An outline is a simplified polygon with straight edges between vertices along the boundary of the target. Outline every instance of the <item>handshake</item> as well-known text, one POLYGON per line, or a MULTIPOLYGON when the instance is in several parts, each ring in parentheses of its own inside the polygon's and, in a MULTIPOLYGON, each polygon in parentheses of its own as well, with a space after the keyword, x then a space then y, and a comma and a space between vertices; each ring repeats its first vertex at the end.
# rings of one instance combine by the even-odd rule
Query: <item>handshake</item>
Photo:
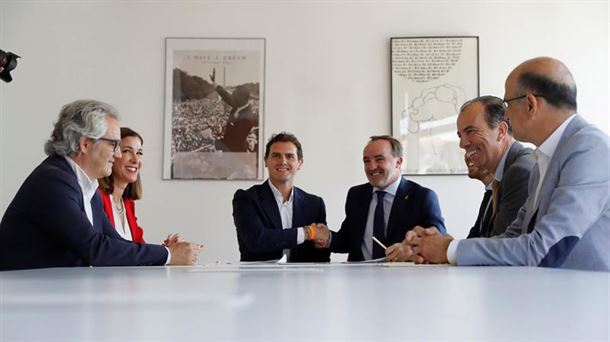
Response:
POLYGON ((309 225, 304 227, 303 228, 305 235, 305 240, 311 240, 315 248, 326 248, 330 247, 331 235, 330 231, 326 225, 322 223, 313 223, 309 225))
MULTIPOLYGON (((386 261, 397 262, 411 261, 419 264, 426 263, 432 263, 437 264, 448 263, 447 254, 447 249, 453 238, 450 234, 441 234, 435 226, 425 228, 417 226, 407 232, 403 241, 389 246, 385 249, 386 261)), ((308 226, 303 227, 305 235, 305 240, 311 240, 315 248, 329 248, 331 240, 331 235, 330 231, 326 225, 321 223, 314 223, 308 226)))
POLYGON ((441 264, 448 263, 447 254, 447 249, 450 243, 454 238, 448 234, 442 235, 435 226, 425 228, 417 226, 406 233, 405 238, 401 243, 396 243, 390 246, 386 250, 386 259, 389 261, 411 261, 419 264, 426 263, 441 264))

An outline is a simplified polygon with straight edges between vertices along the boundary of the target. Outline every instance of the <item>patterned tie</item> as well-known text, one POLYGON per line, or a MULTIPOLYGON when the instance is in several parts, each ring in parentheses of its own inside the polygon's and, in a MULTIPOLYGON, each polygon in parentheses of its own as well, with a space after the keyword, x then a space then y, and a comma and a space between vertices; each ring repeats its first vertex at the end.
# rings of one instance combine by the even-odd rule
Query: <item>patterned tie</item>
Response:
MULTIPOLYGON (((373 236, 383 243, 384 245, 386 244, 385 237, 385 224, 383 203, 383 199, 386 192, 384 191, 377 191, 377 204, 375 210, 374 217, 373 232, 373 236)), ((375 259, 385 257, 385 252, 383 248, 377 244, 378 243, 373 242, 373 249, 372 258, 375 259)))

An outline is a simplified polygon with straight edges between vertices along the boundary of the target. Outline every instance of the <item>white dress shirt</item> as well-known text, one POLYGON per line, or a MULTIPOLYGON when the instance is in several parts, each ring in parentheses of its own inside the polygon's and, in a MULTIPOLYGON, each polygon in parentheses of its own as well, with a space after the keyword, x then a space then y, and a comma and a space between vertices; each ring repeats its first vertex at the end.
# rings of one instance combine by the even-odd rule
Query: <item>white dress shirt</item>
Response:
MULTIPOLYGON (((293 222, 293 209, 294 187, 292 189, 288 200, 285 202, 282 194, 269 180, 268 183, 271 189, 277 204, 280 214, 283 229, 288 229, 292 228, 293 222)), ((297 228, 297 244, 301 244, 305 241, 305 236, 303 228, 297 228)), ((288 258, 290 250, 286 248, 283 252, 287 259, 288 258)))
POLYGON ((93 219, 92 214, 91 201, 96 192, 98 187, 98 183, 97 179, 90 179, 86 173, 82 169, 75 161, 68 157, 65 157, 73 171, 74 171, 77 177, 77 180, 80 187, 83 195, 84 208, 88 219, 93 227, 93 219))

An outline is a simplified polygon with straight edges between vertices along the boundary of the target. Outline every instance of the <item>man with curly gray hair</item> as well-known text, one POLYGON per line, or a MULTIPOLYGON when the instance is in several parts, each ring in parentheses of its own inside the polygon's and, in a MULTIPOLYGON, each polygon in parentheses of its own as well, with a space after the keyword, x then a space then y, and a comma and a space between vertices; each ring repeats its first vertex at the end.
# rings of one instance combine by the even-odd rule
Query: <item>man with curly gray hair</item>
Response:
POLYGON ((141 265, 192 264, 196 262, 197 255, 202 246, 174 239, 167 241, 166 245, 138 244, 121 238, 103 213, 99 195, 96 190, 98 186, 97 179, 110 175, 114 160, 120 157, 120 129, 117 112, 111 105, 94 100, 78 100, 63 106, 50 138, 45 145, 45 152, 48 156, 27 178, 8 207, 0 224, 0 270, 81 266, 122 266, 141 265))

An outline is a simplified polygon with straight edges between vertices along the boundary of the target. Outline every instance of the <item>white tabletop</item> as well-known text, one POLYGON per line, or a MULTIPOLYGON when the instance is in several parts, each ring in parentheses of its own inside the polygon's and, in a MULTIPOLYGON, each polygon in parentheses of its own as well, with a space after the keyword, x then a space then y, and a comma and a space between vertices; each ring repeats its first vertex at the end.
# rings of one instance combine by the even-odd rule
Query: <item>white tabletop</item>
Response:
POLYGON ((537 268, 424 266, 390 267, 368 264, 315 264, 305 265, 249 264, 219 266, 174 267, 74 268, 0 272, 0 341, 23 340, 67 341, 146 340, 256 340, 261 341, 310 340, 467 340, 529 340, 561 341, 570 340, 609 340, 610 273, 537 268))

